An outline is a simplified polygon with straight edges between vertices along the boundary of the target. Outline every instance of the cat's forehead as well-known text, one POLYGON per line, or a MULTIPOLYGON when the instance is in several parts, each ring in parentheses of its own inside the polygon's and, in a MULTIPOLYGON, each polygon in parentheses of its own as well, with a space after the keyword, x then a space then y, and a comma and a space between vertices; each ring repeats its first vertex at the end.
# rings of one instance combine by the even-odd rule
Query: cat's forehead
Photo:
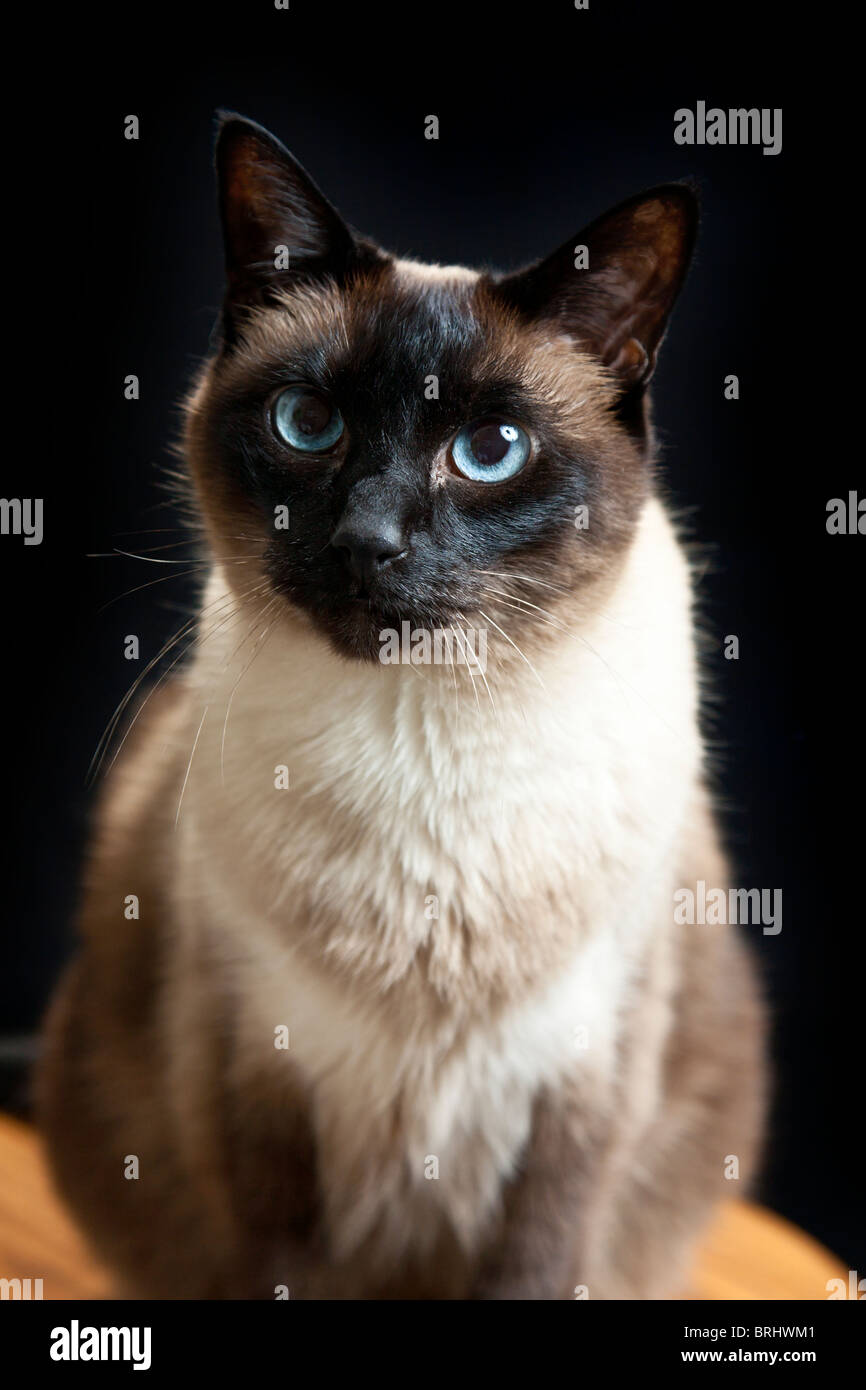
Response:
POLYGON ((277 297, 276 306, 257 316, 245 335, 247 349, 263 356, 317 354, 331 366, 350 362, 360 369, 365 353, 417 359, 462 347, 465 365, 488 343, 507 337, 507 314, 497 315, 480 288, 480 273, 461 267, 447 267, 406 260, 390 259, 340 284, 330 280, 301 284, 277 297))
POLYGON ((257 373, 286 371, 310 374, 324 383, 338 374, 368 376, 381 387, 383 375, 395 377, 404 391, 412 380, 423 385, 429 377, 464 384, 508 381, 586 425, 600 421, 610 400, 610 382, 601 366, 554 327, 525 323, 497 295, 488 276, 466 267, 433 265, 406 259, 391 259, 347 283, 310 282, 282 295, 276 306, 259 312, 250 323, 228 374, 239 388, 253 384, 257 373))

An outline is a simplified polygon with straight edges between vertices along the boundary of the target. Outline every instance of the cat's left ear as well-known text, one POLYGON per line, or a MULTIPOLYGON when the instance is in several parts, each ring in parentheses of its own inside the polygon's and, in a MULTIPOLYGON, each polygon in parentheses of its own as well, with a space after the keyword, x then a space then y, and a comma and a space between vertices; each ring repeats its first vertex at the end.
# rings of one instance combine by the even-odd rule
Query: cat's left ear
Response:
POLYGON ((274 136, 253 122, 230 113, 220 117, 215 157, 225 249, 227 285, 226 310, 230 318, 232 307, 265 303, 281 288, 289 288, 299 277, 340 276, 355 253, 356 241, 347 226, 307 173, 274 136))
POLYGON ((667 321, 688 269, 698 224, 697 198, 685 184, 663 185, 631 199, 600 218, 548 258, 524 270, 506 276, 497 282, 497 291, 524 316, 554 324, 607 366, 621 385, 623 395, 639 393, 651 377, 667 321))

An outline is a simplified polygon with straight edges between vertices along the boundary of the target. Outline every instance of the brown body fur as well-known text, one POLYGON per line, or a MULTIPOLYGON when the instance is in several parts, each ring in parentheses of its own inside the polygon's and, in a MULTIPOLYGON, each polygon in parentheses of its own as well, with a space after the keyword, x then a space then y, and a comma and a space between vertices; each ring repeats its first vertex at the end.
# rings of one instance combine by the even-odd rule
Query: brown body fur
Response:
MULTIPOLYGON (((570 1298, 584 1284, 593 1298, 650 1298, 670 1294, 685 1277, 695 1236, 715 1203, 731 1191, 723 1176, 725 1155, 736 1152, 744 1181, 754 1169, 762 1109, 762 1015, 745 949, 730 929, 654 937, 623 1052, 618 1084, 606 1094, 540 1094, 518 1176, 504 1190, 502 1212, 481 1249, 468 1256, 443 1226, 440 1249, 420 1266, 409 1261, 384 1273, 362 1248, 347 1262, 333 1259, 317 1198, 317 1155, 303 1079, 268 1087, 232 1084, 233 981, 203 940, 180 946, 154 865, 165 861, 174 791, 183 768, 152 761, 162 722, 177 718, 184 696, 180 685, 157 702, 115 780, 150 789, 121 809, 116 792, 106 805, 85 892, 83 949, 69 970, 51 1012, 40 1082, 40 1110, 60 1189, 129 1294, 165 1298, 269 1298, 279 1284, 300 1298, 570 1298), (181 1038, 170 1038, 165 1027, 164 998, 180 990, 187 1025, 181 1038), (134 881, 146 911, 139 922, 117 924, 117 907, 134 881), (127 1154, 137 1154, 148 1181, 118 1181, 127 1154), (659 1097, 647 1114, 647 1095, 659 1097)), ((678 881, 725 881, 708 816, 700 815, 678 881)))

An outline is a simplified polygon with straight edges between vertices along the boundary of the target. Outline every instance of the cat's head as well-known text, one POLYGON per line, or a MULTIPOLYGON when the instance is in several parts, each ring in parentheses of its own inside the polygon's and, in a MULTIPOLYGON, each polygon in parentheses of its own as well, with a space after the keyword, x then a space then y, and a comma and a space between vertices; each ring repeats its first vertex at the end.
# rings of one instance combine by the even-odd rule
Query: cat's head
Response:
POLYGON ((598 220, 543 261, 506 276, 399 260, 350 230, 300 166, 274 138, 253 123, 231 115, 221 122, 216 162, 228 273, 220 345, 189 406, 187 444, 212 543, 239 595, 268 591, 308 617, 342 654, 365 658, 379 656, 383 629, 487 626, 524 644, 529 632, 543 640, 560 600, 590 602, 621 565, 648 490, 651 461, 646 391, 670 311, 686 273, 697 222, 695 197, 684 185, 666 185, 637 196, 598 220))

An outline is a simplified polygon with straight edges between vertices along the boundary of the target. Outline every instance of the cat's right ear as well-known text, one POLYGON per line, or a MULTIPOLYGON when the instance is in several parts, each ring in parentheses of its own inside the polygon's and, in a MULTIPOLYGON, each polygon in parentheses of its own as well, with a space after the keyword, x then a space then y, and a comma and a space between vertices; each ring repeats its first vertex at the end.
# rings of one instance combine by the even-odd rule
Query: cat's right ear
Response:
POLYGON ((224 239, 227 285, 222 327, 224 339, 232 338, 237 312, 272 301, 277 290, 290 288, 299 278, 340 277, 357 249, 352 233, 303 168, 276 139, 256 123, 230 113, 221 113, 215 154, 220 210, 224 239))

